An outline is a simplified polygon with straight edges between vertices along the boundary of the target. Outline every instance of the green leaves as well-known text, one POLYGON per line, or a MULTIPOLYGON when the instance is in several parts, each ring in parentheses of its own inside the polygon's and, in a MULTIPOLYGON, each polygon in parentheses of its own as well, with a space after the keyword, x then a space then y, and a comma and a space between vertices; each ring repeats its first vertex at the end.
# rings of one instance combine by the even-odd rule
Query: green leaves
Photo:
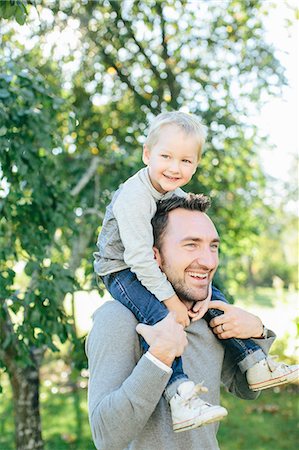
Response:
POLYGON ((0 132, 0 178, 6 194, 0 198, 0 238, 1 260, 6 262, 7 266, 0 266, 0 296, 7 311, 0 319, 0 327, 5 330, 5 322, 12 320, 14 333, 8 332, 4 334, 5 351, 15 355, 16 362, 22 366, 30 363, 30 348, 44 346, 58 352, 57 339, 64 343, 71 336, 73 319, 65 314, 63 304, 65 294, 79 288, 73 275, 67 267, 68 254, 57 236, 72 229, 74 212, 72 195, 65 188, 68 184, 63 151, 56 156, 52 151, 58 144, 62 145, 62 138, 59 132, 62 101, 54 95, 49 83, 36 69, 27 68, 24 60, 20 64, 10 61, 0 72, 0 117, 2 118, 0 132))
MULTIPOLYGON (((0 264, 0 299, 4 299, 8 296, 11 291, 11 286, 13 285, 15 276, 15 271, 9 268, 3 268, 4 264, 0 264)), ((1 251, 2 255, 5 252, 1 251)))
POLYGON ((27 14, 28 14, 27 9, 26 7, 28 3, 32 3, 25 0, 5 0, 0 2, 0 18, 6 19, 10 19, 14 18, 18 23, 18 24, 22 25, 25 23, 27 14))
POLYGON ((8 98, 10 95, 9 91, 5 89, 0 89, 0 98, 3 99, 8 98))

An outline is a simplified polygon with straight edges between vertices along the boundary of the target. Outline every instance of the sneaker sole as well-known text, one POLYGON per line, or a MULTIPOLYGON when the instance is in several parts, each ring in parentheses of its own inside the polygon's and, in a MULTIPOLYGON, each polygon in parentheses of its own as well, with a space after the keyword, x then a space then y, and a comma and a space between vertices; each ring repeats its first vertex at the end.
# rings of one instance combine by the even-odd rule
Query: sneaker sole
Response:
POLYGON ((177 432, 181 432, 201 427, 201 426, 222 420, 223 418, 227 416, 228 412, 224 407, 221 412, 217 411, 211 411, 204 416, 204 418, 202 414, 200 417, 189 420, 182 423, 177 424, 173 425, 173 431, 177 433, 177 432))
POLYGON ((250 389, 254 391, 259 391, 265 389, 270 388, 289 383, 290 382, 297 380, 299 376, 299 371, 297 368, 295 371, 287 375, 282 376, 274 378, 274 379, 259 383, 254 383, 256 384, 249 385, 250 389))

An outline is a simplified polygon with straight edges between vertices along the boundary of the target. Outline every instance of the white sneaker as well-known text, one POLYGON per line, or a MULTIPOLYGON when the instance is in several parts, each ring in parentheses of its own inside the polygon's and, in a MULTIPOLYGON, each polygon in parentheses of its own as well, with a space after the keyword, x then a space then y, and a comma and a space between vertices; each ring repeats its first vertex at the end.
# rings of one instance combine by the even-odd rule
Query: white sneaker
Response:
POLYGON ((171 398, 170 403, 172 418, 174 432, 179 432, 193 429, 212 422, 218 421, 225 417, 228 414, 226 409, 220 406, 214 406, 202 400, 198 395, 202 392, 207 392, 207 388, 201 384, 195 385, 192 381, 183 382, 178 388, 178 392, 171 398))
POLYGON ((271 357, 267 357, 254 365, 252 368, 248 369, 246 373, 247 379, 249 386, 253 391, 257 391, 273 387, 294 381, 299 378, 299 365, 292 365, 290 366, 283 363, 279 363, 275 362, 271 357))

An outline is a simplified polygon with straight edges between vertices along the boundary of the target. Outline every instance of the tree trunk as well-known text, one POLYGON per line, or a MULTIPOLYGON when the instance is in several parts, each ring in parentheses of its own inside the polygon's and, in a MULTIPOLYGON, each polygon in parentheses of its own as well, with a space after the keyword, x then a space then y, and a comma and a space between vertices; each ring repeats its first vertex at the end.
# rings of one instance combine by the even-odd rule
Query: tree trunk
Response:
POLYGON ((15 366, 15 370, 9 373, 13 393, 15 420, 15 428, 16 450, 42 450, 44 446, 41 433, 41 424, 39 406, 39 365, 36 357, 33 352, 32 357, 34 365, 30 367, 22 368, 15 366))

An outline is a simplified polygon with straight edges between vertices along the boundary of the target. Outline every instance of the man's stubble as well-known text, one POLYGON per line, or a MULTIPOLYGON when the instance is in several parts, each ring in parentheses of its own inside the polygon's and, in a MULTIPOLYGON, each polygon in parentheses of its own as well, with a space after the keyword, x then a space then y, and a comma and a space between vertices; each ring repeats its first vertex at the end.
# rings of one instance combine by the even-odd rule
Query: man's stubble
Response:
POLYGON ((162 270, 166 275, 168 280, 172 285, 177 295, 183 303, 190 303, 194 304, 195 302, 202 301, 206 299, 209 292, 208 285, 204 293, 196 292, 195 288, 189 288, 186 284, 185 280, 178 277, 174 272, 175 272, 171 266, 167 264, 165 260, 161 254, 161 266, 162 270))

